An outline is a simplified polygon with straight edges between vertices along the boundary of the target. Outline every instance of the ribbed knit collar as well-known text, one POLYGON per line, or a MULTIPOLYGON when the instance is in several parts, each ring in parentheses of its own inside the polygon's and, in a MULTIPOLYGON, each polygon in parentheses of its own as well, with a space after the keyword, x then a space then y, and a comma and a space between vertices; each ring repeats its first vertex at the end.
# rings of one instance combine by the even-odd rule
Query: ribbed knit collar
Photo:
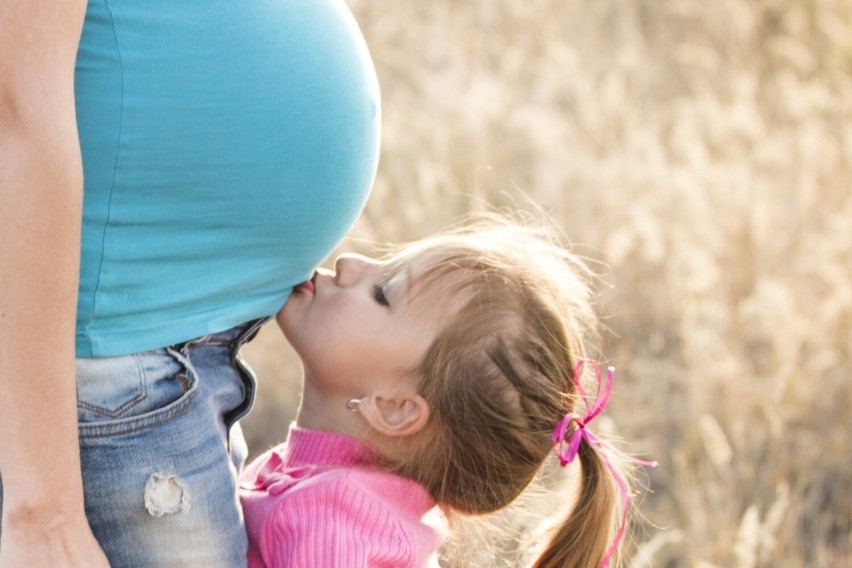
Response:
POLYGON ((286 448, 283 458, 288 467, 304 465, 329 466, 346 466, 369 463, 377 463, 381 460, 381 456, 374 447, 367 442, 357 438, 340 434, 310 430, 299 427, 293 423, 290 427, 286 448))

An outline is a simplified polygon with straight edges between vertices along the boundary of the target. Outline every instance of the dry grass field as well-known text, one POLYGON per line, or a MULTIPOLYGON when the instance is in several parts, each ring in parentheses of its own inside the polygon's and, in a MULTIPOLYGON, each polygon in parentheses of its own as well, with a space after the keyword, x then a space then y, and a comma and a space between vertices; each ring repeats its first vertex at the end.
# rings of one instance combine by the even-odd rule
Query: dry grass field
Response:
MULTIPOLYGON (((556 220, 603 276, 599 299, 605 325, 602 352, 620 371, 607 417, 631 451, 660 461, 659 467, 644 474, 648 486, 623 563, 631 567, 852 567, 852 412, 852 0, 351 0, 351 6, 368 40, 383 91, 383 150, 373 196, 344 250, 369 250, 369 243, 409 240, 431 233, 468 211, 489 205, 540 209, 556 220)), ((284 436, 298 397, 299 367, 276 330, 267 328, 244 352, 261 378, 258 405, 244 425, 255 454, 284 436)))

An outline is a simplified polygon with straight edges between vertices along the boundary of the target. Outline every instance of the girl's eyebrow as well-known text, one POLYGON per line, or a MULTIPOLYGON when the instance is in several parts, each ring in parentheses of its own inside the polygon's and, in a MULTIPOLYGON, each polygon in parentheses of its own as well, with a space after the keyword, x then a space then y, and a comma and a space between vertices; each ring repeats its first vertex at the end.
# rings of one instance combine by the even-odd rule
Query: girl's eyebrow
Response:
POLYGON ((405 297, 410 288, 411 276, 410 267, 406 264, 400 265, 392 265, 390 270, 383 281, 383 286, 385 293, 391 304, 399 302, 401 298, 405 297))

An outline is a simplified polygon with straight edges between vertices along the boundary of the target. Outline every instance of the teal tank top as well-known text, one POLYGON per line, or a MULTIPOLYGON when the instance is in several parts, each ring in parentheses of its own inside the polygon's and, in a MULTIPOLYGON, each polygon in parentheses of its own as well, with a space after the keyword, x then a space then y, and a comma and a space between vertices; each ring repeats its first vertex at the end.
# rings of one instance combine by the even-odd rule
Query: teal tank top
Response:
POLYGON ((75 82, 77 115, 84 170, 84 205, 76 343, 78 357, 113 356, 165 347, 277 312, 295 284, 305 280, 342 239, 364 207, 377 167, 380 132, 380 98, 376 74, 362 35, 344 2, 331 0, 90 0, 77 56, 75 82))

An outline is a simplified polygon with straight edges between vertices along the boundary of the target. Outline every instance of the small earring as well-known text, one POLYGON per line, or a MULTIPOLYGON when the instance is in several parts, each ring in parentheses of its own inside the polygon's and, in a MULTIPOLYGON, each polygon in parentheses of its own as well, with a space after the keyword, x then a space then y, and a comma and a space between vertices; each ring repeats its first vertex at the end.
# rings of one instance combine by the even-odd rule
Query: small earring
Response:
POLYGON ((352 399, 348 401, 347 400, 346 406, 350 411, 355 412, 359 412, 359 406, 362 402, 362 400, 358 399, 352 399))

